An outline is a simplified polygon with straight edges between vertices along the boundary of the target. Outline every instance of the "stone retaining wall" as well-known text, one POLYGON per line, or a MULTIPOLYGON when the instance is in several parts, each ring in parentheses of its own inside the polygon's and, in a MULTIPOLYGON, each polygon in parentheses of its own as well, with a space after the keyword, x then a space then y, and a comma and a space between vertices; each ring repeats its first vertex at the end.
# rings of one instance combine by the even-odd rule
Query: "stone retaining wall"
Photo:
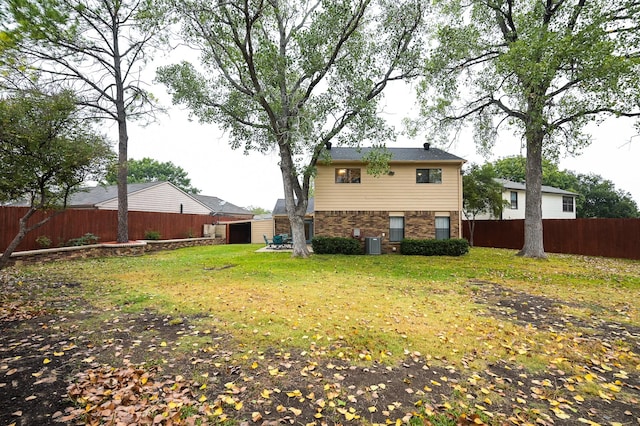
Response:
POLYGON ((127 243, 107 243, 74 247, 66 247, 17 252, 12 254, 10 264, 18 265, 49 262, 60 260, 82 259, 89 258, 120 256, 137 256, 142 255, 147 252, 151 252, 197 246, 225 244, 225 240, 218 238, 191 238, 189 239, 161 240, 155 241, 150 240, 140 241, 135 241, 127 243))

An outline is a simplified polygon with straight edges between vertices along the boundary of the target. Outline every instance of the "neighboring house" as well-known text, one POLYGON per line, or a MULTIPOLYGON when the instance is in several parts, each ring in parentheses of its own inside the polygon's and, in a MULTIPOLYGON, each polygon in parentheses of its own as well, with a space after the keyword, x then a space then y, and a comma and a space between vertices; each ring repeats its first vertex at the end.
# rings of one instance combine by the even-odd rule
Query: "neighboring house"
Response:
MULTIPOLYGON (((576 205, 575 201, 577 194, 572 192, 549 186, 542 185, 542 219, 576 219, 576 205)), ((494 179, 503 185, 503 199, 507 202, 502 213, 502 217, 496 218, 489 214, 480 214, 475 217, 476 220, 503 219, 507 220, 512 219, 525 219, 526 187, 524 183, 515 182, 498 178, 494 179)))
POLYGON ((215 223, 223 221, 236 220, 253 219, 254 216, 252 212, 248 210, 216 197, 194 194, 193 197, 205 205, 211 210, 215 223))
MULTIPOLYGON (((363 158, 372 148, 327 148, 331 161, 319 162, 315 179, 315 195, 305 220, 312 235, 325 236, 351 237, 363 240, 368 237, 380 237, 382 252, 397 251, 402 238, 427 239, 461 238, 462 182, 461 169, 466 160, 426 144, 422 148, 386 148, 392 155, 389 163, 390 173, 377 177, 367 174, 367 165, 363 158)), ((276 233, 289 232, 289 226, 284 209, 284 203, 279 200, 273 213, 276 233)))
MULTIPOLYGON (((251 219, 254 215, 249 211, 215 197, 189 194, 169 182, 133 183, 127 185, 128 193, 128 211, 135 211, 210 215, 214 217, 213 222, 220 220, 234 220, 251 219)), ((85 209, 118 210, 118 197, 116 185, 85 188, 71 195, 67 207, 71 209, 85 209)), ((15 205, 24 205, 23 202, 15 205)))
MULTIPOLYGON (((132 183, 127 185, 128 193, 128 211, 136 211, 194 214, 206 215, 211 213, 209 207, 169 182, 132 183)), ((85 188, 73 194, 68 202, 68 208, 78 209, 118 210, 118 193, 116 185, 85 188)))

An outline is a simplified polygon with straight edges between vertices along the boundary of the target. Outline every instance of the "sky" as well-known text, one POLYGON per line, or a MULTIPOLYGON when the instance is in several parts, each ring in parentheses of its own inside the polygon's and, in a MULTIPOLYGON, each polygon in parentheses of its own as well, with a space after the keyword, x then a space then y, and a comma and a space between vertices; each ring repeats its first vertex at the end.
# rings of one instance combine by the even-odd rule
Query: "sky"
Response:
MULTIPOLYGON (((169 110, 169 114, 159 116, 157 122, 143 127, 131 122, 129 126, 129 158, 139 160, 147 156, 160 162, 171 162, 187 172, 193 186, 200 189, 203 195, 214 196, 242 207, 261 207, 271 212, 278 198, 283 198, 282 181, 276 151, 266 154, 254 152, 244 156, 243 150, 232 150, 224 133, 213 124, 199 124, 196 118, 190 120, 188 112, 181 107, 171 105, 170 99, 162 86, 154 86, 153 92, 169 110)), ((594 173, 614 183, 616 189, 629 192, 640 207, 640 134, 638 137, 630 119, 608 119, 602 125, 589 127, 594 142, 578 156, 560 159, 559 170, 569 170, 579 173, 594 173)), ((477 153, 472 137, 467 137, 444 149, 452 154, 478 164, 509 156, 524 154, 520 149, 520 144, 508 133, 500 137, 490 157, 486 159, 477 153)), ((401 130, 399 123, 403 117, 416 114, 417 109, 410 94, 405 89, 391 88, 384 106, 383 116, 401 130)), ((387 144, 388 147, 421 147, 424 141, 419 137, 415 139, 400 137, 397 141, 387 144)), ((117 133, 114 127, 112 133, 114 141, 117 133)))

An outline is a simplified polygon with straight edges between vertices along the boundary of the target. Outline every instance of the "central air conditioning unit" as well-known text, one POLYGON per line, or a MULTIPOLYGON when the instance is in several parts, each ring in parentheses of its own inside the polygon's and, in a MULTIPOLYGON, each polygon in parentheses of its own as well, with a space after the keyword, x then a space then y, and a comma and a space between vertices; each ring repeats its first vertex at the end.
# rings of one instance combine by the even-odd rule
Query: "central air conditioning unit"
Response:
POLYGON ((366 237, 365 240, 365 254, 374 255, 380 255, 381 253, 381 238, 377 237, 366 237))

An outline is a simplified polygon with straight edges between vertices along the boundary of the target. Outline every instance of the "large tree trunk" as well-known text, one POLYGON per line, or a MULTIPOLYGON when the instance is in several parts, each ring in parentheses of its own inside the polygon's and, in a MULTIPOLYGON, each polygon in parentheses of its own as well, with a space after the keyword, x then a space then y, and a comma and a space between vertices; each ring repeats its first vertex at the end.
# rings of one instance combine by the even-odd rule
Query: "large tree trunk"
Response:
POLYGON ((127 178, 128 172, 127 157, 128 137, 126 123, 126 118, 118 119, 119 139, 117 184, 118 200, 117 229, 117 242, 122 243, 128 242, 128 197, 127 178))
POLYGON ((544 251, 541 198, 542 172, 542 155, 543 133, 541 129, 533 132, 527 132, 526 184, 525 220, 524 225, 524 246, 517 255, 521 256, 535 258, 545 258, 546 256, 544 251))
POLYGON ((309 256, 309 251, 307 247, 304 226, 304 219, 308 203, 308 195, 299 184, 292 158, 287 146, 280 145, 280 156, 281 160, 280 164, 283 182, 286 210, 290 224, 293 243, 293 250, 292 257, 300 257, 305 258, 309 256))

